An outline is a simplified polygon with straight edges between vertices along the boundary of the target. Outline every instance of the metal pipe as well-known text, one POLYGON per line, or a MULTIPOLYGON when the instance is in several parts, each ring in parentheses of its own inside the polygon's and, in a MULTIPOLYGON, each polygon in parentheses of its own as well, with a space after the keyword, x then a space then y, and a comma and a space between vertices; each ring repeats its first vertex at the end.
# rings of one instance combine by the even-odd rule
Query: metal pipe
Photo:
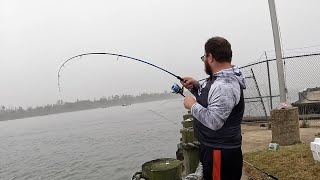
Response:
POLYGON ((275 4, 274 0, 268 0, 270 13, 271 20, 272 26, 274 43, 276 54, 277 67, 278 75, 279 88, 280 96, 280 103, 284 103, 287 101, 286 98, 285 84, 284 75, 283 64, 281 50, 280 38, 279 33, 279 29, 276 11, 275 4))

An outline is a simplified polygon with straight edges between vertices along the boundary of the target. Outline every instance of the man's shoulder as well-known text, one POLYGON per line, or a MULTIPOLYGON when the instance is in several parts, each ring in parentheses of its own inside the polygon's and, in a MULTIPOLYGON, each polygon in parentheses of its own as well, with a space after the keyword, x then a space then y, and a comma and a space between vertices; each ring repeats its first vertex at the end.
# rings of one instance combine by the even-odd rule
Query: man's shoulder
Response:
POLYGON ((217 81, 213 83, 210 88, 210 92, 208 93, 219 94, 224 94, 228 92, 232 91, 232 90, 228 84, 229 83, 227 83, 223 81, 217 81))
POLYGON ((236 78, 231 76, 232 77, 218 77, 214 83, 211 86, 210 90, 213 92, 219 92, 223 93, 232 92, 235 90, 236 90, 240 89, 240 85, 237 79, 236 78))
POLYGON ((236 78, 232 76, 228 76, 230 77, 217 77, 217 78, 211 86, 218 87, 225 87, 232 86, 236 83, 238 83, 236 78))

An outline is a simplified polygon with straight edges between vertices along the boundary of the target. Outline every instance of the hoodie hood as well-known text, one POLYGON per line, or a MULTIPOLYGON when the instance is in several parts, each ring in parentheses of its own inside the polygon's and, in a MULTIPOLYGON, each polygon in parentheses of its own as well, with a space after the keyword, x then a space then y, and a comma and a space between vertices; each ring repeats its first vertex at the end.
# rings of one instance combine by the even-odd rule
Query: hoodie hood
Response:
POLYGON ((233 65, 231 66, 233 67, 226 69, 224 69, 214 74, 213 75, 213 76, 220 77, 228 77, 232 76, 237 79, 237 80, 242 88, 245 89, 246 89, 245 78, 244 78, 242 73, 238 67, 233 65))

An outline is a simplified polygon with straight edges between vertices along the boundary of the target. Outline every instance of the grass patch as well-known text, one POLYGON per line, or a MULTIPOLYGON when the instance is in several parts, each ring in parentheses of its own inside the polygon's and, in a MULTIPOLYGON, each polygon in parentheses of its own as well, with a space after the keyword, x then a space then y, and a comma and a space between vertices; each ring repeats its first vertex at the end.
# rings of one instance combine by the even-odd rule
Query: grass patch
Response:
MULTIPOLYGON (((298 144, 292 146, 280 147, 280 149, 276 151, 272 151, 266 150, 250 153, 244 154, 244 160, 250 163, 260 169, 266 172, 275 176, 280 180, 320 180, 320 163, 314 161, 310 148, 310 144, 298 144)), ((258 180, 267 177, 257 170, 250 166, 244 163, 245 172, 249 180, 258 180)))

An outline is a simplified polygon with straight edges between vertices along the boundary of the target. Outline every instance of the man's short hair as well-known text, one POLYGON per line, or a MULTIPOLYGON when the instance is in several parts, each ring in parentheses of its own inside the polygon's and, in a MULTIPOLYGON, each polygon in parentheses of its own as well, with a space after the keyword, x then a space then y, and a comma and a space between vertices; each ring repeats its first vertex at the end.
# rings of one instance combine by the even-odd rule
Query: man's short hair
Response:
POLYGON ((223 62, 231 62, 232 58, 232 52, 231 45, 225 38, 221 37, 213 37, 208 40, 205 45, 205 50, 207 57, 209 53, 215 58, 215 60, 222 63, 223 62))

